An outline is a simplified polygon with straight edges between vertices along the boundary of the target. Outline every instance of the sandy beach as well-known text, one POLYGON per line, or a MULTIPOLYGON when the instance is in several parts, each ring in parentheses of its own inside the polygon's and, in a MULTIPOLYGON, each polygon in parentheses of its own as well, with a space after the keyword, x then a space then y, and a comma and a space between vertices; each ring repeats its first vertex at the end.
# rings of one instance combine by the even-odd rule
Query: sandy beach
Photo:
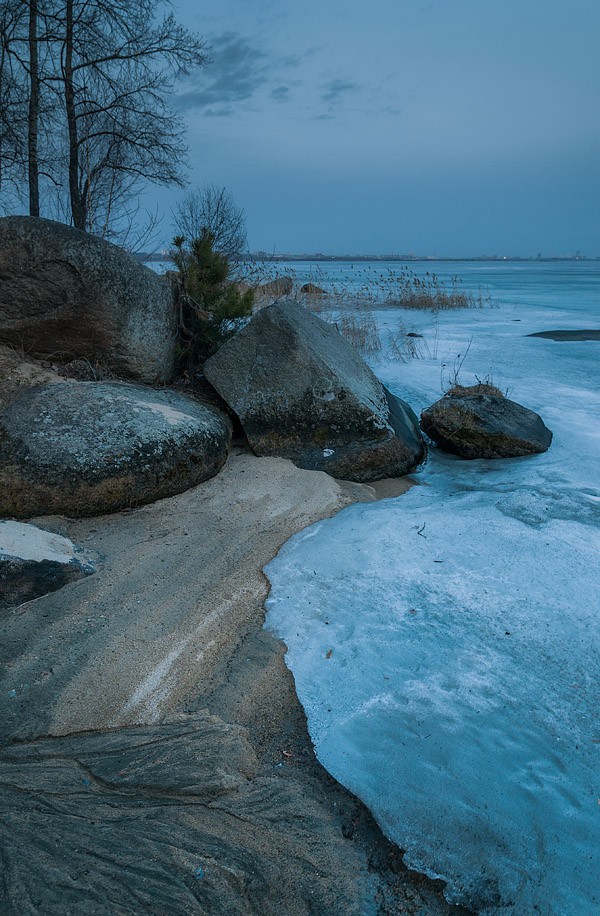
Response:
MULTIPOLYGON (((374 486, 339 482, 322 473, 299 470, 286 460, 259 458, 237 449, 217 478, 180 495, 142 508, 79 521, 55 517, 35 520, 39 525, 70 537, 93 557, 99 568, 95 575, 14 610, 2 619, 3 694, 12 698, 1 709, 3 744, 16 740, 25 756, 42 736, 56 736, 48 753, 81 764, 82 742, 99 740, 90 730, 102 731, 113 756, 125 754, 123 742, 139 738, 138 725, 152 744, 182 739, 177 730, 186 722, 200 755, 219 764, 204 766, 203 790, 214 801, 225 795, 237 815, 196 814, 198 821, 176 828, 180 852, 187 832, 207 833, 222 852, 205 870, 220 880, 202 882, 201 912, 356 913, 450 913, 439 886, 405 870, 398 850, 384 838, 366 809, 326 774, 314 756, 303 712, 284 662, 285 646, 262 628, 268 583, 261 570, 293 533, 351 503, 398 495, 410 485, 406 480, 384 481, 374 486), (244 867, 263 876, 260 889, 238 879, 233 890, 227 875, 227 855, 238 856, 241 848, 249 859, 244 867), (235 740, 242 757, 226 748, 235 740)), ((171 912, 197 912, 193 896, 184 895, 171 912)), ((107 781, 89 764, 92 785, 107 792, 107 781)), ((168 767, 158 761, 164 791, 171 792, 168 767)), ((36 784, 36 792, 52 791, 52 785, 36 784)), ((104 880, 119 883, 118 871, 104 880)), ((143 796, 147 786, 138 779, 138 790, 143 796)), ((175 761, 172 782, 180 778, 175 761)), ((127 848, 138 841, 132 833, 127 848)))

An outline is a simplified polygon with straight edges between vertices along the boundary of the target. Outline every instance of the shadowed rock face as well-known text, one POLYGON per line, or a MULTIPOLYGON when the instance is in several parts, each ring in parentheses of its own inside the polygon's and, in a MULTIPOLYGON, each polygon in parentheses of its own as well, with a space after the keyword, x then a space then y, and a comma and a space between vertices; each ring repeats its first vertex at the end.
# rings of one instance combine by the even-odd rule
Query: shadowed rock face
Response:
POLYGON ((477 393, 481 386, 473 386, 470 392, 468 388, 460 388, 460 394, 449 393, 421 414, 421 428, 443 450, 467 459, 490 459, 526 456, 547 451, 551 443, 552 434, 538 414, 509 399, 499 395, 477 393))
POLYGON ((256 776, 258 762, 243 730, 212 716, 203 715, 168 724, 89 733, 8 745, 0 749, 0 853, 3 865, 0 889, 3 916, 80 913, 111 916, 117 913, 179 914, 210 913, 237 916, 244 914, 358 914, 355 885, 336 871, 344 839, 314 798, 304 798, 296 781, 256 776))
POLYGON ((92 565, 77 555, 75 547, 68 539, 28 524, 0 520, 0 611, 13 607, 63 587, 70 582, 91 574, 95 571, 92 565))
POLYGON ((86 358, 105 364, 116 373, 147 382, 168 381, 173 375, 176 319, 171 290, 167 282, 143 266, 123 250, 101 239, 52 221, 27 217, 0 218, 0 341, 21 347, 31 355, 66 360, 86 358))
POLYGON ((325 471, 335 477, 363 482, 405 475, 421 462, 426 454, 417 419, 408 405, 386 391, 360 356, 334 329, 294 301, 286 300, 274 304, 258 313, 247 326, 206 362, 204 369, 206 377, 239 417, 252 448, 259 456, 276 456, 288 458, 301 468, 325 471))
POLYGON ((180 394, 125 384, 67 381, 30 388, 16 397, 0 415, 0 514, 20 518, 54 513, 75 516, 93 515, 148 502, 180 492, 215 475, 225 462, 231 438, 231 422, 218 410, 198 403, 180 394))

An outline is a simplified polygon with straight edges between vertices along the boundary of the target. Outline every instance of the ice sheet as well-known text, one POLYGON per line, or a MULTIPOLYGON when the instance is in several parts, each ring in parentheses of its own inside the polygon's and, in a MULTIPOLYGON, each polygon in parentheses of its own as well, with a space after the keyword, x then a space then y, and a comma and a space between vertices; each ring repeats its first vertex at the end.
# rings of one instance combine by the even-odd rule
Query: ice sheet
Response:
POLYGON ((434 322, 431 315, 383 311, 378 315, 384 334, 393 335, 401 323, 426 336, 430 354, 404 364, 383 357, 373 366, 387 386, 419 410, 440 396, 442 386, 470 348, 459 372, 463 384, 492 373, 494 383, 541 414, 555 436, 550 452, 533 458, 467 462, 435 451, 418 478, 423 485, 398 499, 349 509, 290 540, 266 570, 272 585, 267 622, 288 644, 288 658, 319 758, 335 777, 365 801, 386 833, 405 850, 409 866, 446 880, 448 899, 484 913, 587 915, 600 913, 600 720, 600 343, 528 339, 525 334, 554 327, 598 327, 600 276, 586 271, 584 285, 528 284, 526 303, 506 298, 493 309, 443 314, 434 322))

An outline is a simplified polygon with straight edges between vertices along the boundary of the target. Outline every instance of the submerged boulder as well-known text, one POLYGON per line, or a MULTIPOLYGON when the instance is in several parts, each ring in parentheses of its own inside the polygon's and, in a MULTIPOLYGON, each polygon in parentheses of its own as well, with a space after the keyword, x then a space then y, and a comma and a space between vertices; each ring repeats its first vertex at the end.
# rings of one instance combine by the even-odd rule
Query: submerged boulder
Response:
POLYGON ((234 337, 227 342, 204 366, 205 376, 239 417, 250 444, 257 455, 289 458, 300 468, 325 471, 335 477, 363 482, 405 475, 424 460, 426 451, 416 417, 408 405, 385 390, 358 353, 329 325, 292 300, 284 300, 262 310, 234 337))
POLYGON ((31 525, 12 521, 0 520, 0 611, 16 606, 58 589, 71 582, 96 572, 93 565, 85 560, 69 539, 31 525))
POLYGON ((147 382, 168 381, 172 376, 174 367, 176 319, 171 288, 165 280, 139 263, 132 255, 102 239, 53 221, 28 217, 0 218, 0 342, 17 345, 33 356, 65 360, 84 358, 103 363, 117 374, 147 382))
POLYGON ((441 449, 467 459, 492 459, 525 456, 545 452, 551 444, 552 434, 539 415, 527 408, 503 396, 501 392, 492 386, 482 384, 469 387, 457 386, 421 414, 421 428, 441 449))
POLYGON ((215 475, 225 462, 231 438, 231 422, 222 412, 174 392, 160 391, 124 383, 66 381, 31 388, 18 395, 0 415, 0 515, 20 517, 57 513, 76 517, 94 515, 148 502, 181 492, 215 475))

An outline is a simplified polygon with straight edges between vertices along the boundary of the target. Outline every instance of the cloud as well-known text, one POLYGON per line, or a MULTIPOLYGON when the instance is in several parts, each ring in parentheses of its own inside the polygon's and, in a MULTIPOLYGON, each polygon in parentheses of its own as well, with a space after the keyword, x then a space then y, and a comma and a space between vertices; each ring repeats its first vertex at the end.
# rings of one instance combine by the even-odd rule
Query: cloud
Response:
POLYGON ((267 62, 267 55, 262 51, 254 47, 246 38, 235 32, 227 32, 212 39, 209 53, 211 60, 207 67, 196 75, 194 83, 178 95, 178 104, 181 109, 206 108, 213 116, 217 113, 221 116, 234 111, 229 106, 251 99, 256 93, 270 79, 270 68, 267 62))
POLYGON ((280 102, 284 102, 289 100, 289 87, 281 85, 275 88, 271 91, 271 98, 276 101, 280 102))
POLYGON ((212 108, 207 108, 203 110, 204 117, 213 117, 215 118, 232 116, 235 112, 232 108, 222 108, 218 109, 212 108))
POLYGON ((338 78, 330 81, 322 86, 323 91, 321 95, 321 100, 330 104, 334 104, 343 97, 349 94, 354 94, 360 91, 361 87, 356 83, 346 80, 338 78))

